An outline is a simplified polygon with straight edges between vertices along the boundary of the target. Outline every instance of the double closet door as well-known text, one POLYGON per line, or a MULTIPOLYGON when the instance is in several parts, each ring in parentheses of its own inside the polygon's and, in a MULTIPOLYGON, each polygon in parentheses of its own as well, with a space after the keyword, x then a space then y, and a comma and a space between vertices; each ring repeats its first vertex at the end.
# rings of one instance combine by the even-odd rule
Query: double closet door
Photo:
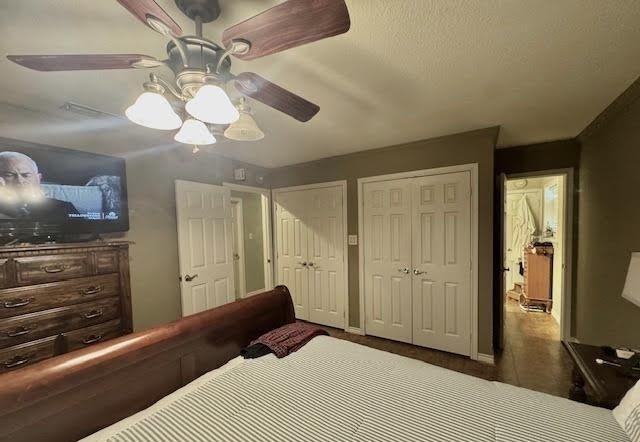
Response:
POLYGON ((471 335, 471 195, 470 171, 364 183, 362 188, 363 204, 363 232, 365 329, 368 334, 466 355, 470 355, 471 335))
POLYGON ((343 328, 345 323, 344 312, 345 298, 344 246, 343 191, 342 186, 325 187, 297 190, 275 190, 274 195, 276 227, 277 275, 278 283, 286 285, 291 292, 297 318, 334 327, 343 328))

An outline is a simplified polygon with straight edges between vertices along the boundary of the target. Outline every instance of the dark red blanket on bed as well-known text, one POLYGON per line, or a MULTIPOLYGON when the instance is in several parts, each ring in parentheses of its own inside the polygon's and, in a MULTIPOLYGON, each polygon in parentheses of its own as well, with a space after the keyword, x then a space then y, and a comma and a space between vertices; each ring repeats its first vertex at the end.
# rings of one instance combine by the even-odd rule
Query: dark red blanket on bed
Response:
POLYGON ((264 334, 257 339, 251 342, 251 345, 260 343, 270 348, 277 357, 281 358, 299 349, 316 336, 329 334, 325 330, 315 325, 299 322, 295 322, 278 328, 264 334))

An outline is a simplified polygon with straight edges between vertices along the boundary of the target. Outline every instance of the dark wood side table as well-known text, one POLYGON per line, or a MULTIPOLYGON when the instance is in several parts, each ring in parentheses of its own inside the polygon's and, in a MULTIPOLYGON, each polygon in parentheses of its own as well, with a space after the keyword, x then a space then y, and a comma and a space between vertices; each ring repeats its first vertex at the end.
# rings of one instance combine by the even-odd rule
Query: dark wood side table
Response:
POLYGON ((640 378, 640 374, 629 375, 619 368, 611 365, 602 365, 595 363, 598 358, 618 363, 621 361, 614 357, 606 356, 602 347, 584 344, 563 341, 564 346, 568 352, 574 363, 573 376, 573 383, 568 396, 573 400, 611 409, 617 406, 625 394, 640 378))

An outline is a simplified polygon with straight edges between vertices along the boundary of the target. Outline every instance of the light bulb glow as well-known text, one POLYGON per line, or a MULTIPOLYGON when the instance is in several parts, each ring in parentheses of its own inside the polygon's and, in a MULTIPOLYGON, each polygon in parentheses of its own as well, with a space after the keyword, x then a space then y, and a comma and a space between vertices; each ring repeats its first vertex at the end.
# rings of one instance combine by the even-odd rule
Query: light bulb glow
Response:
POLYGON ((130 121, 145 127, 162 130, 173 130, 179 128, 182 123, 181 119, 175 112, 166 98, 157 93, 148 91, 142 93, 137 99, 134 104, 126 109, 125 114, 130 121))
POLYGON ((199 120, 207 123, 216 124, 230 124, 238 120, 239 116, 239 112, 233 105, 229 98, 223 89, 218 86, 210 84, 206 84, 199 89, 194 97, 186 103, 185 108, 188 113, 199 120))
POLYGON ((216 143, 216 139, 203 122, 191 118, 186 120, 185 121, 181 128, 176 134, 174 138, 177 141, 181 143, 195 145, 207 145, 216 143))
POLYGON ((239 119, 225 130, 224 135, 228 138, 237 141, 257 141, 265 137, 264 133, 258 126, 254 119, 249 113, 241 111, 239 119))

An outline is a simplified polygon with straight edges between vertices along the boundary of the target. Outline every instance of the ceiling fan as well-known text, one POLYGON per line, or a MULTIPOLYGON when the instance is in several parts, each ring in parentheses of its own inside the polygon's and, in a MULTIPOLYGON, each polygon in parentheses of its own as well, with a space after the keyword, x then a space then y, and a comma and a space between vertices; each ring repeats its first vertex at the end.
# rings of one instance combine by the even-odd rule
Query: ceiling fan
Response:
POLYGON ((130 120, 146 127, 167 130, 181 129, 174 135, 177 141, 189 144, 200 145, 216 143, 213 132, 237 141, 254 141, 265 136, 251 117, 251 109, 244 97, 249 97, 303 122, 309 121, 319 110, 318 106, 252 72, 245 72, 235 75, 231 73, 231 56, 244 60, 250 60, 347 32, 350 27, 349 14, 344 0, 288 0, 225 30, 222 35, 222 45, 203 37, 202 24, 216 20, 221 12, 218 0, 175 0, 176 6, 195 23, 195 36, 182 36, 182 28, 153 0, 116 0, 142 22, 169 39, 166 49, 168 58, 162 61, 148 55, 128 54, 9 55, 8 59, 27 68, 42 71, 94 70, 169 67, 176 77, 171 83, 152 73, 148 82, 143 85, 145 90, 125 113, 130 120), (225 90, 225 86, 231 82, 242 96, 240 101, 234 106, 225 90), (165 97, 167 93, 178 99, 178 111, 187 118, 183 121, 165 97))

